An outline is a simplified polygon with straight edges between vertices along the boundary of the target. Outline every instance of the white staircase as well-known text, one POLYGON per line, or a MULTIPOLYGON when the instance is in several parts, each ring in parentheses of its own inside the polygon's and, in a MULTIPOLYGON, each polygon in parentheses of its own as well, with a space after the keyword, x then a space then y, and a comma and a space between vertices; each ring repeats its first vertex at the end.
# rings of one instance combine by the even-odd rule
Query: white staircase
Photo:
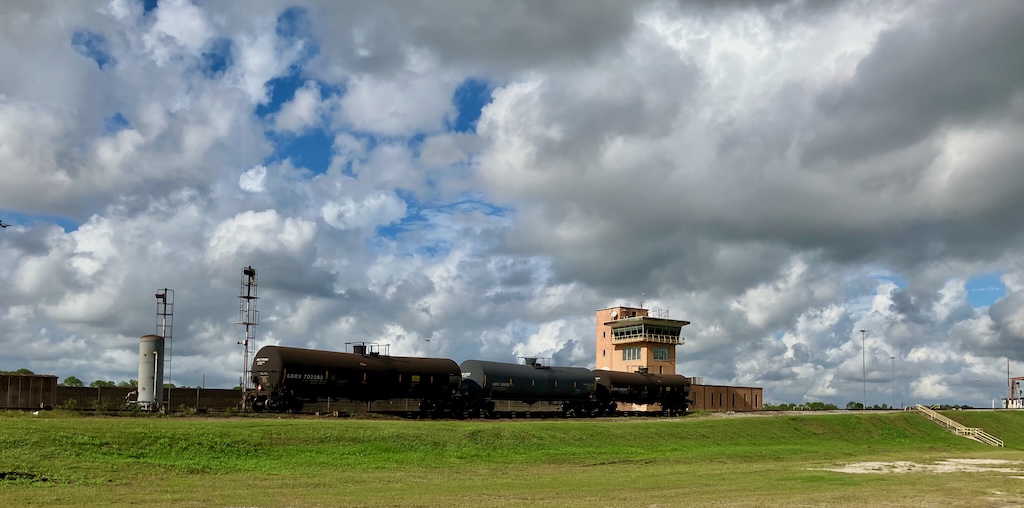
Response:
POLYGON ((967 427, 920 404, 916 404, 913 408, 908 407, 907 409, 917 411, 936 423, 943 426, 952 432, 958 435, 970 438, 983 443, 998 447, 1004 447, 1003 441, 985 432, 980 428, 973 428, 967 427))

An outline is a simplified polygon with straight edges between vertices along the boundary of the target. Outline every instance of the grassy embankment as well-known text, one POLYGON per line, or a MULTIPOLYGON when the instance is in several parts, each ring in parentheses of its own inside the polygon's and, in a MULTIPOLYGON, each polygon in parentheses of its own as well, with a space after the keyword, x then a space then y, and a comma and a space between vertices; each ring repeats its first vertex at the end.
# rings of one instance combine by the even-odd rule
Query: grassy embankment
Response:
POLYGON ((776 506, 800 504, 839 506, 1010 505, 1024 499, 1024 480, 1008 473, 890 474, 843 474, 820 469, 858 461, 910 461, 925 463, 951 458, 990 458, 1024 461, 1024 412, 946 413, 966 424, 980 427, 1006 441, 1006 449, 993 448, 948 433, 919 415, 909 413, 633 420, 518 421, 487 422, 248 418, 78 417, 57 412, 35 416, 17 413, 0 414, 0 472, 24 473, 15 480, 0 480, 0 505, 5 506, 434 506, 776 506))

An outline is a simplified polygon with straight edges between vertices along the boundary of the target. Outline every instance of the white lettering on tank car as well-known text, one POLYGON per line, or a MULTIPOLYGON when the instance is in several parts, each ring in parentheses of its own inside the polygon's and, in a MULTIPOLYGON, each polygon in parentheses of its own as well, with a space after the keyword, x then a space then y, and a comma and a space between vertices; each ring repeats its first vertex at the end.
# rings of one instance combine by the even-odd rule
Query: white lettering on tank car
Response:
POLYGON ((325 379, 324 375, 318 374, 289 373, 286 377, 288 379, 292 379, 306 381, 322 381, 325 379))

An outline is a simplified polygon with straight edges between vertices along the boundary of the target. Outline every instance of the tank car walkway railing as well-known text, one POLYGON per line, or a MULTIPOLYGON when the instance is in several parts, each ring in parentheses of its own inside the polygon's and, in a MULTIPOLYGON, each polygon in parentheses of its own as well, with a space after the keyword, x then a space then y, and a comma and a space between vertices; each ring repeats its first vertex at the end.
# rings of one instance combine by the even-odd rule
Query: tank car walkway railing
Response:
POLYGON ((1003 441, 985 432, 980 428, 975 428, 967 427, 943 415, 920 404, 916 404, 913 408, 909 407, 906 409, 919 412, 934 422, 943 426, 955 434, 966 437, 993 446, 1000 447, 1004 446, 1003 441))

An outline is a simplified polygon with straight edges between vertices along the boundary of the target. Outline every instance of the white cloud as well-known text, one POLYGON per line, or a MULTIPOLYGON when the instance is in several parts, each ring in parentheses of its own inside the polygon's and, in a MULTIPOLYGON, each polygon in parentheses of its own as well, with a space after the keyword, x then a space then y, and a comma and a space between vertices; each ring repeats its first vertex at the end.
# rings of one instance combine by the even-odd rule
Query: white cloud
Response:
POLYGON ((953 393, 946 383, 947 381, 943 376, 935 374, 931 374, 922 376, 918 379, 911 381, 910 386, 910 393, 912 396, 929 400, 937 400, 950 397, 953 393))
POLYGON ((321 215, 326 222, 334 228, 343 230, 368 229, 376 226, 392 224, 406 215, 406 203, 393 193, 378 192, 371 195, 366 196, 360 201, 349 199, 338 201, 331 201, 324 204, 321 210, 321 215))
POLYGON ((273 254, 294 255, 310 246, 316 232, 316 225, 313 221, 280 216, 276 210, 266 210, 261 212, 251 211, 242 212, 222 222, 215 227, 207 243, 205 257, 212 264, 218 266, 244 265, 246 257, 259 252, 273 254))
MULTIPOLYGON (((213 31, 202 9, 188 0, 167 0, 161 2, 155 12, 156 20, 151 29, 143 38, 146 47, 160 66, 166 64, 180 49, 193 56, 197 55, 213 35, 213 31)), ((124 7, 119 8, 114 4, 113 13, 124 15, 124 7)))
POLYGON ((262 165, 257 165, 242 173, 239 177, 238 185, 243 190, 254 193, 264 192, 266 190, 265 181, 267 168, 262 165))
POLYGON ((65 136, 65 125, 61 120, 38 105, 14 103, 0 94, 0 178, 4 183, 0 188, 0 197, 9 207, 33 209, 35 203, 61 200, 72 184, 73 179, 58 161, 60 157, 59 151, 65 136))
POLYGON ((389 136, 408 136, 421 132, 432 133, 441 129, 445 118, 451 116, 454 112, 451 102, 454 84, 445 79, 430 75, 413 74, 398 80, 383 80, 374 76, 354 76, 349 83, 348 91, 340 100, 340 115, 342 120, 358 131, 389 136))
POLYGON ((304 48, 304 42, 298 41, 286 45, 276 37, 272 25, 263 22, 257 27, 258 33, 248 33, 240 35, 236 42, 237 52, 235 64, 231 69, 225 79, 243 91, 253 104, 264 104, 269 98, 266 82, 285 72, 299 57, 304 48))
POLYGON ((319 86, 314 81, 307 81, 304 86, 296 90, 294 97, 288 102, 284 104, 274 118, 275 128, 280 131, 300 132, 309 127, 319 124, 320 118, 323 113, 323 106, 319 86))

